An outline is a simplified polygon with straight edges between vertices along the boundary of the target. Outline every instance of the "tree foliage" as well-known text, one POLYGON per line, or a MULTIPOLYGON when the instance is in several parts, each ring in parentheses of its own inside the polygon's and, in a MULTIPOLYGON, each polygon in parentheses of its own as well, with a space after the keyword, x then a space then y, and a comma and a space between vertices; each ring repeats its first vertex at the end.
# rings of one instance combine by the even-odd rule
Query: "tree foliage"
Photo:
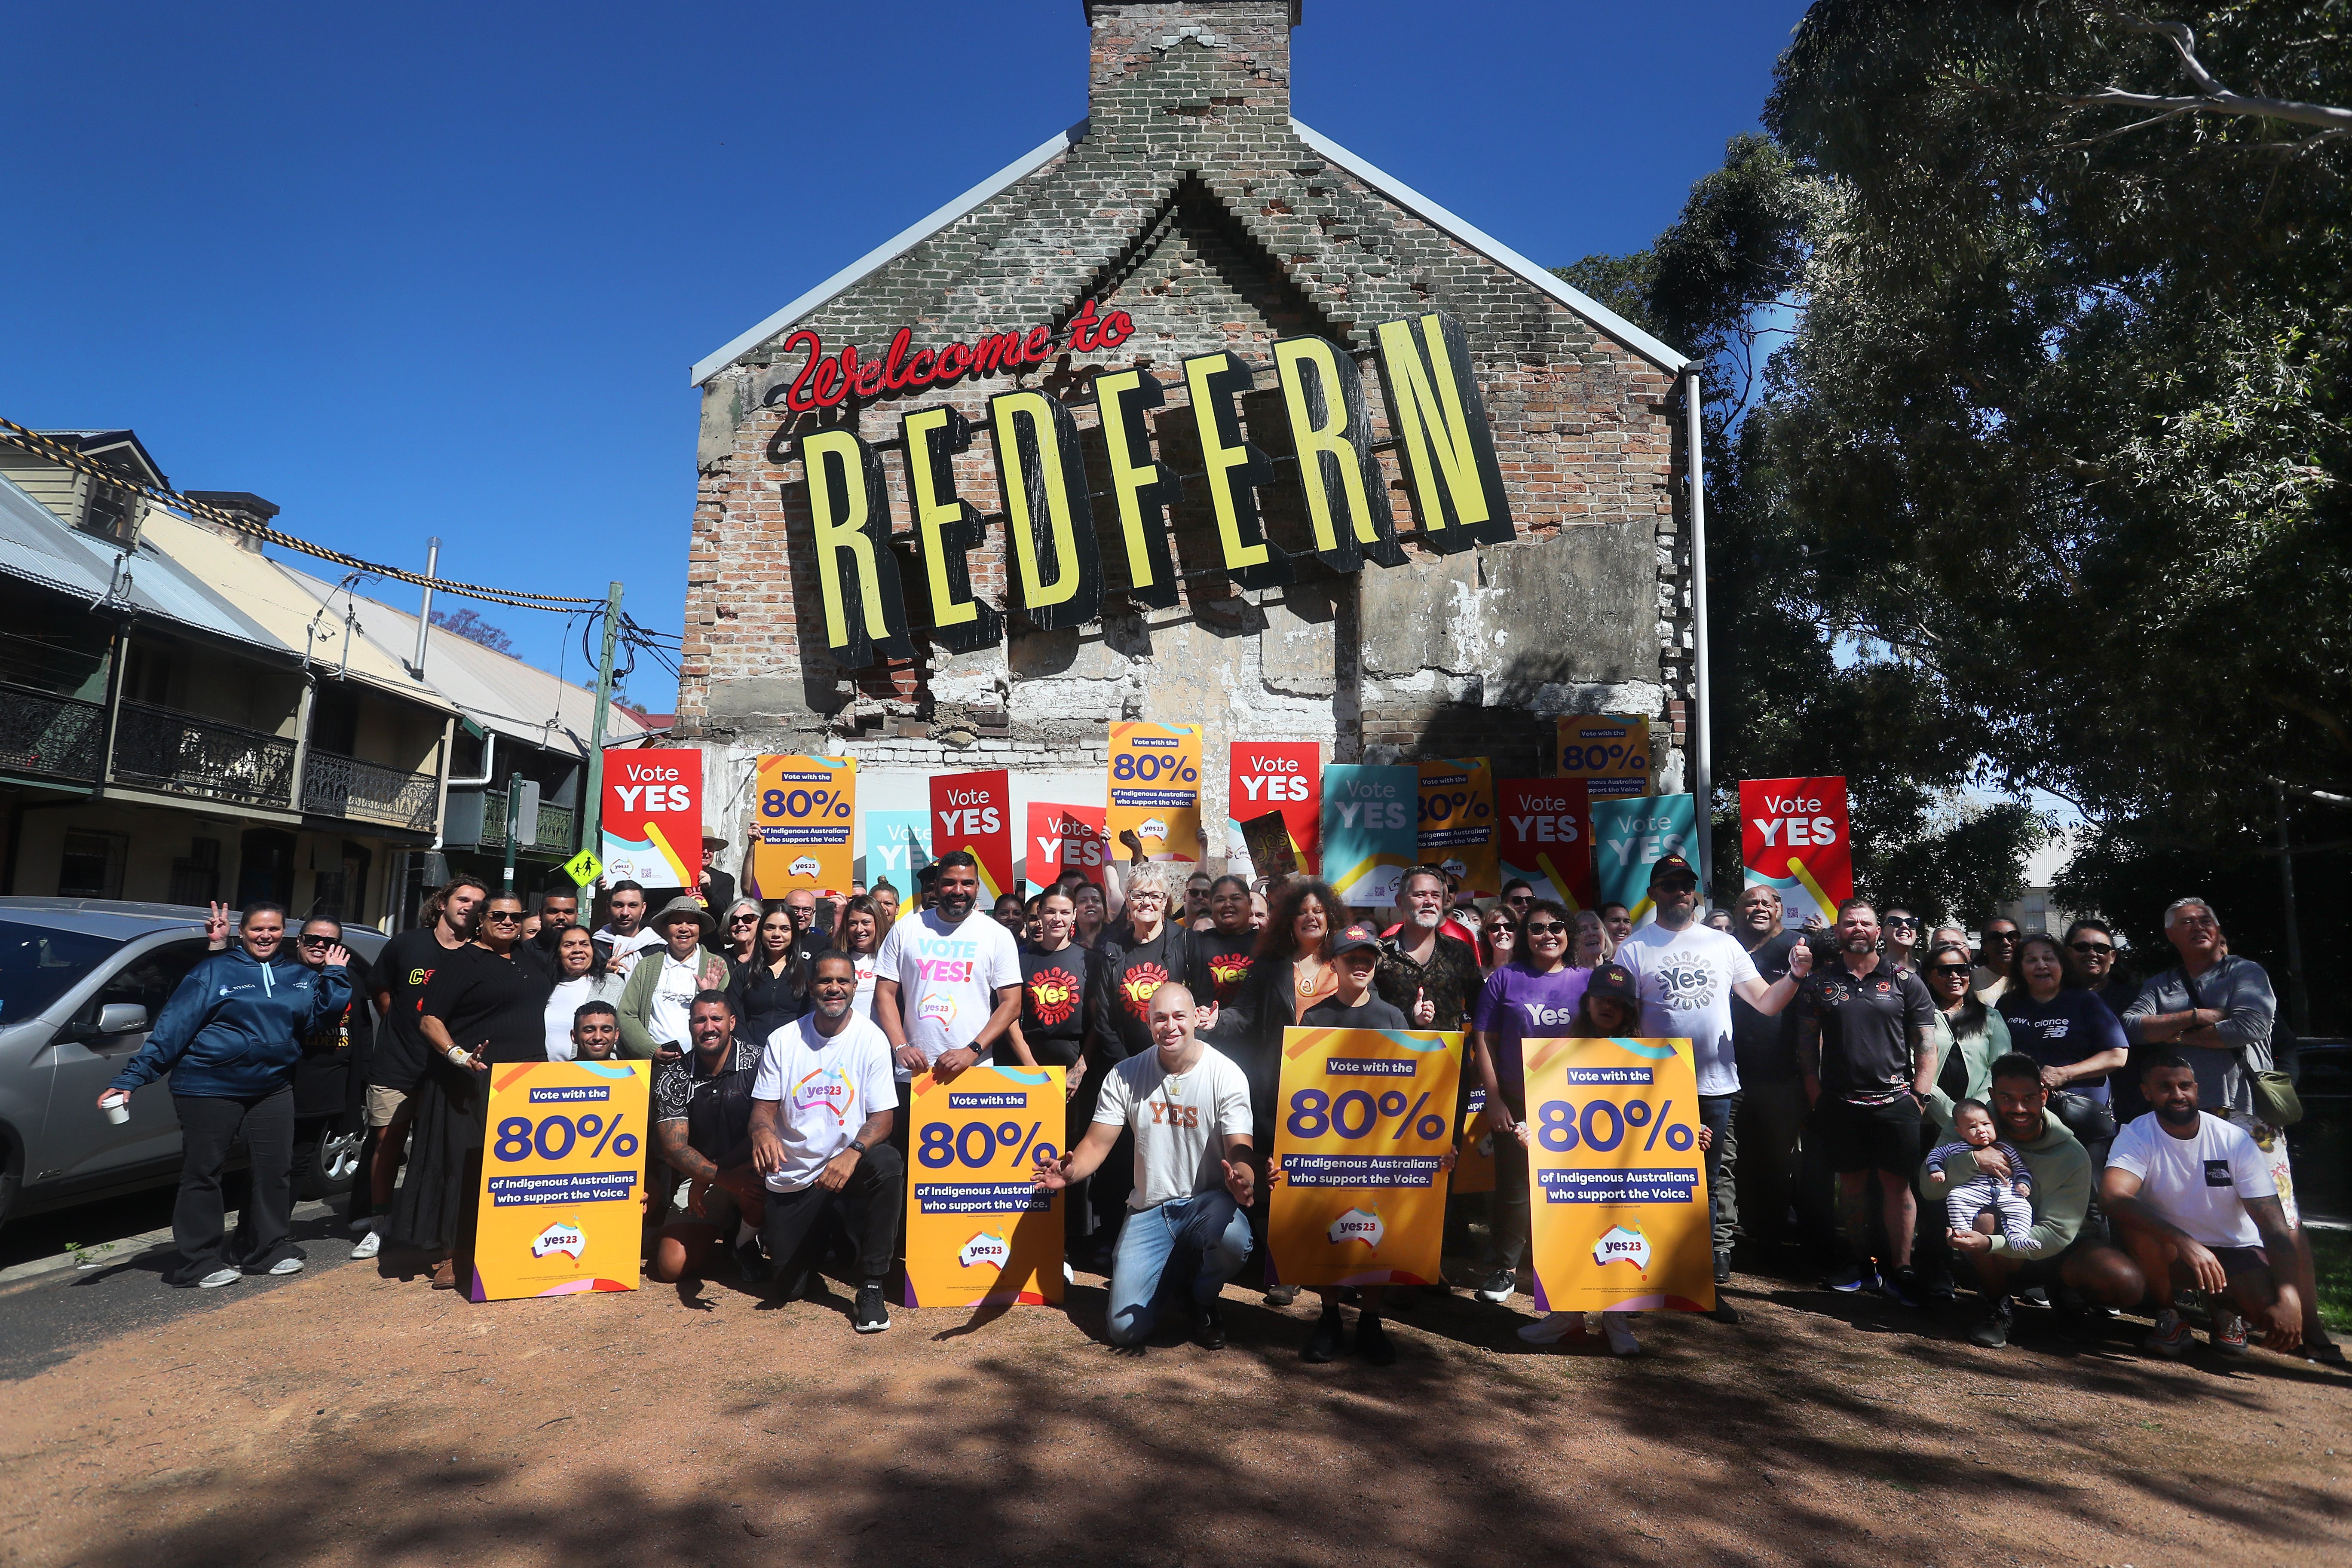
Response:
POLYGON ((434 626, 496 651, 509 654, 512 650, 511 637, 501 629, 483 619, 475 609, 467 605, 454 613, 433 610, 430 618, 434 626))
POLYGON ((2063 892, 2152 942, 2163 889, 2211 892, 2234 927, 2280 963, 2273 777, 2294 788, 2292 830, 2320 855, 2301 861, 2306 942, 2316 952, 2351 935, 2312 877, 2352 834, 2352 813, 2309 794, 2352 795, 2352 532, 2346 515, 2352 132, 2352 43, 2344 0, 2222 5, 2144 16, 2070 1, 1819 0, 1780 63, 1761 138, 1741 138, 1651 251, 1571 269, 1643 298, 1640 321, 1710 363, 1708 450, 1718 771, 1725 778, 1843 770, 1853 783, 1865 879, 1886 897, 1989 899, 2039 830, 2028 813, 1959 809, 1954 786, 2040 787, 2075 803, 2091 821, 2063 892), (1790 329, 1759 369, 1755 348, 1776 326, 1790 329))

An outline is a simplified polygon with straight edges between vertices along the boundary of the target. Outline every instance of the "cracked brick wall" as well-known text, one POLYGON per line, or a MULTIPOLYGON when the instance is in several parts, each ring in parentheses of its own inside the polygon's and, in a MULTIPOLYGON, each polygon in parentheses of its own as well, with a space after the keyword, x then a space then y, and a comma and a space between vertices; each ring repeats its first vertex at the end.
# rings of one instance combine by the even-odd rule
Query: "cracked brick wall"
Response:
MULTIPOLYGON (((1209 725, 1209 823, 1222 820, 1225 743, 1236 739, 1319 739, 1338 761, 1491 753, 1503 774, 1537 770, 1553 714, 1609 710, 1654 715, 1662 789, 1680 787, 1680 711, 1689 686, 1688 547, 1678 506, 1677 392, 1669 374, 1524 279, 1330 163, 1298 136, 1289 118, 1291 0, 1162 0, 1090 5, 1090 116, 1074 146, 741 355, 707 383, 688 578, 680 724, 718 754, 716 802, 763 750, 855 754, 867 768, 1099 768, 1109 721, 1139 717, 1209 725), (1162 462, 1195 473, 1180 361, 1225 349, 1261 367, 1261 390, 1243 400, 1247 437, 1277 458, 1278 480, 1258 493, 1274 542, 1302 552, 1307 539, 1270 368, 1274 339, 1313 332, 1342 344, 1368 367, 1372 325, 1434 309, 1464 322, 1520 537, 1512 543, 1442 556, 1419 546, 1393 456, 1381 456, 1409 563, 1342 577, 1306 557, 1288 588, 1243 592, 1218 571, 1214 525, 1200 484, 1171 512, 1181 602, 1155 611, 1109 593, 1100 623, 1040 633, 1010 612, 1004 645, 848 671, 833 666, 823 647, 804 480, 791 441, 844 418, 877 446, 895 440, 901 414, 944 401, 983 425, 988 397, 1017 386, 1042 386, 1070 405, 1101 488, 1092 372, 1136 363, 1173 385, 1153 424, 1162 462), (804 362, 782 341, 800 326, 869 355, 907 325, 919 346, 1068 321, 1088 297, 1132 315, 1137 331, 1118 349, 797 416, 781 399, 804 362)), ((988 541, 970 557, 974 593, 1004 608, 1008 572, 993 464, 984 437, 955 462, 959 489, 988 516, 988 541)), ((904 470, 896 452, 885 457, 897 531, 908 531, 904 470)), ((1376 437, 1388 435, 1377 376, 1366 374, 1376 437)))

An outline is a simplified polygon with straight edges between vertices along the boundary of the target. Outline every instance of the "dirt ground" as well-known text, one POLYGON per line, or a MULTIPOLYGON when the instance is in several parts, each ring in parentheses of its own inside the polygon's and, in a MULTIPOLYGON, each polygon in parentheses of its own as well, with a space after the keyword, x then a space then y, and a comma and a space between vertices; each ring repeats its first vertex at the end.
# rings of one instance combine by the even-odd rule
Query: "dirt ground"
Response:
POLYGON ((1639 1323, 1649 1354, 1618 1363, 1596 1348, 1530 1349, 1511 1335, 1522 1317, 1457 1294, 1391 1320, 1403 1357, 1392 1369, 1298 1362, 1313 1298, 1285 1313, 1229 1289, 1233 1348, 1117 1354, 1099 1343, 1103 1292, 1084 1275, 1066 1312, 1029 1307, 994 1317, 898 1308, 887 1335, 853 1335, 846 1298, 771 1307, 728 1279, 619 1294, 483 1305, 353 1268, 106 1342, 0 1392, 0 1563, 166 1568, 210 1564, 989 1564, 1066 1560, 1123 1564, 1588 1563, 2298 1563, 2352 1562, 2352 1379, 2268 1354, 2164 1364, 2137 1353, 2137 1321, 2079 1344, 2022 1320, 2019 1346, 1988 1352, 1882 1303, 1742 1275, 1738 1326, 1654 1312, 1639 1323))

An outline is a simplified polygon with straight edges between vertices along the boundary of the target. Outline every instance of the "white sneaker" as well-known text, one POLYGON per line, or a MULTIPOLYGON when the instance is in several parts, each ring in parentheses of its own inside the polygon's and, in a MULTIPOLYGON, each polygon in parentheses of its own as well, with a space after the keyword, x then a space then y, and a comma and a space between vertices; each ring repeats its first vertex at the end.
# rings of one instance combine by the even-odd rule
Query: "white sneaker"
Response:
POLYGON ((371 1222, 370 1227, 360 1238, 350 1254, 351 1259, 359 1260, 375 1258, 380 1253, 383 1242, 382 1229, 371 1222))
POLYGON ((1063 1266, 1063 1272, 1066 1284, 1075 1285, 1076 1280, 1075 1272, 1073 1268, 1069 1262, 1066 1260, 1063 1266))
POLYGON ((305 1259, 300 1257, 290 1256, 281 1259, 268 1270, 269 1276, 288 1276, 301 1270, 305 1265, 305 1259))
POLYGON ((1583 1314, 1580 1311, 1555 1311, 1522 1325, 1517 1331, 1517 1337, 1531 1344, 1551 1344, 1570 1337, 1582 1338, 1584 1331, 1583 1314))
POLYGON ((197 1288, 206 1289, 218 1288, 233 1284, 242 1278, 240 1271, 235 1268, 225 1268, 215 1270, 197 1281, 197 1288))
POLYGON ((1638 1341, 1630 1329, 1625 1326, 1626 1315, 1620 1312, 1604 1312, 1601 1316, 1602 1328, 1612 1354, 1622 1357, 1628 1357, 1639 1354, 1641 1348, 1638 1341))

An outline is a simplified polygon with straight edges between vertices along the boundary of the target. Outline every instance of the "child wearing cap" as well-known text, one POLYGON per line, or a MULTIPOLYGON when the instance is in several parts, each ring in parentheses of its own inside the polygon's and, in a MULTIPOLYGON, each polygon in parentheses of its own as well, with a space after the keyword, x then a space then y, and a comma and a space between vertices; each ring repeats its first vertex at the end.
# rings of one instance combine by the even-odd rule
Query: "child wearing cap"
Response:
MULTIPOLYGON (((1361 1029, 1400 1029, 1427 1026, 1434 1017, 1434 1005, 1424 997, 1418 1000, 1413 1023, 1397 1007, 1373 993, 1373 981, 1382 952, 1381 939, 1370 925, 1359 922, 1339 931, 1333 941, 1336 992, 1301 1013, 1298 1026, 1361 1029)), ((1360 1286, 1360 1306, 1355 1342, 1356 1352, 1373 1365, 1387 1365, 1397 1358, 1381 1324, 1382 1286, 1360 1286)), ((1338 1291, 1322 1289, 1323 1311, 1302 1351, 1302 1358, 1312 1363, 1325 1363, 1336 1358, 1345 1331, 1338 1291)), ((1444 1158, 1445 1168, 1452 1168, 1451 1152, 1444 1158)))
POLYGON ((1381 939, 1370 925, 1360 922, 1344 928, 1334 940, 1334 964, 1338 991, 1301 1013, 1298 1026, 1389 1029, 1427 1026, 1434 1018, 1434 1005, 1424 997, 1415 1006, 1416 1018, 1409 1021, 1402 1011, 1373 992, 1373 984, 1382 950, 1381 939))

